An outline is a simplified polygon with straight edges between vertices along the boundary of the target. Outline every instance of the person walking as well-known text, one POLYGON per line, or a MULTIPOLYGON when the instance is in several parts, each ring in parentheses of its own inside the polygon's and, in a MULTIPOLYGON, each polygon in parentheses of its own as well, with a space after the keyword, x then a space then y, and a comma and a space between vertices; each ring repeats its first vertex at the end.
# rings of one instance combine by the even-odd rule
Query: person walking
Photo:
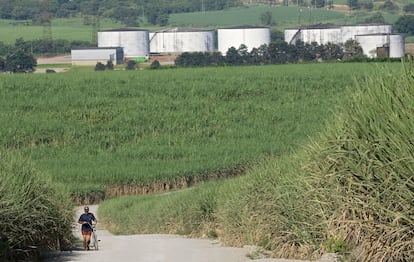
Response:
POLYGON ((89 250, 89 247, 91 235, 93 231, 92 225, 93 221, 96 224, 98 222, 93 213, 89 212, 89 207, 85 205, 84 209, 84 213, 80 215, 80 217, 78 221, 78 223, 82 225, 81 227, 81 231, 83 239, 83 246, 84 250, 89 250))

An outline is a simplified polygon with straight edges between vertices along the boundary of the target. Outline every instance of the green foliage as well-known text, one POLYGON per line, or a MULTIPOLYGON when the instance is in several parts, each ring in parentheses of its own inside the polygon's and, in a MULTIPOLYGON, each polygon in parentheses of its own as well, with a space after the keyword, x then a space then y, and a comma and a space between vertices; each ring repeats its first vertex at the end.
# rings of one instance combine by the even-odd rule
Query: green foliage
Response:
POLYGON ((412 3, 404 5, 403 10, 404 12, 409 13, 414 13, 414 3, 412 3))
POLYGON ((396 5, 390 0, 386 0, 380 9, 385 10, 389 12, 393 12, 398 11, 399 7, 396 5))
POLYGON ((363 50, 359 43, 356 40, 350 39, 346 41, 344 45, 344 59, 347 60, 364 57, 363 50))
POLYGON ((35 58, 32 54, 28 53, 21 49, 20 49, 15 52, 6 56, 5 63, 5 71, 7 71, 15 73, 21 73, 32 72, 34 71, 37 64, 37 62, 35 58))
POLYGON ((331 238, 326 241, 323 244, 325 251, 329 253, 342 253, 342 254, 350 250, 350 248, 344 239, 338 238, 340 239, 331 238))
POLYGON ((126 68, 126 70, 135 70, 137 67, 138 62, 137 64, 137 62, 133 60, 129 60, 127 63, 126 68))
POLYGON ((348 7, 352 10, 359 9, 360 5, 358 0, 347 0, 348 7))
MULTIPOLYGON (((189 179, 207 177, 220 171, 245 166, 266 155, 279 155, 290 151, 298 146, 311 133, 319 129, 321 122, 329 113, 327 109, 336 103, 346 86, 353 85, 349 75, 355 74, 359 77, 372 72, 373 68, 364 64, 310 64, 281 66, 204 68, 165 70, 120 71, 97 74, 85 72, 39 75, 2 75, 0 104, 4 107, 0 113, 0 144, 4 147, 19 150, 34 161, 37 167, 52 176, 54 180, 65 183, 72 190, 80 190, 79 184, 89 187, 91 191, 105 194, 106 188, 119 185, 141 186, 155 183, 164 184, 186 184, 189 179)), ((89 189, 81 189, 81 195, 89 189)))
POLYGON ((106 68, 106 66, 100 62, 98 62, 95 66, 95 71, 104 71, 106 68))
POLYGON ((40 251, 50 249, 65 248, 70 244, 72 219, 72 207, 68 195, 65 190, 53 183, 44 175, 34 168, 30 162, 18 155, 0 149, 0 260, 5 261, 12 261, 26 259, 33 261, 40 251), (60 241, 60 247, 57 246, 60 241))
POLYGON ((152 233, 165 233, 188 234, 192 232, 202 232, 212 237, 216 234, 211 230, 205 227, 214 219, 217 202, 216 201, 216 196, 221 184, 220 182, 210 182, 201 187, 194 187, 189 190, 185 190, 159 195, 155 197, 147 196, 138 196, 117 198, 101 203, 99 211, 99 216, 105 219, 105 223, 110 224, 111 232, 123 234, 152 233), (114 208, 120 212, 113 212, 114 208), (117 222, 124 221, 121 223, 117 222))
POLYGON ((404 33, 412 35, 414 35, 414 15, 403 15, 405 16, 401 16, 395 23, 395 29, 400 33, 404 33))
POLYGON ((351 260, 364 261, 409 261, 414 259, 414 253, 412 247, 413 231, 413 196, 414 181, 412 175, 414 171, 413 121, 409 121, 413 114, 414 63, 405 63, 401 72, 391 73, 388 67, 380 68, 364 82, 356 82, 360 87, 349 104, 345 105, 337 119, 308 149, 308 155, 311 160, 306 166, 310 173, 309 183, 314 189, 314 195, 321 207, 321 217, 325 217, 327 228, 327 238, 342 239, 354 247, 351 260))
POLYGON ((160 62, 158 60, 154 60, 150 65, 150 69, 159 69, 161 66, 160 62))
MULTIPOLYGON (((390 261, 411 261, 414 255, 412 248, 413 228, 413 182, 414 144, 412 140, 414 127, 410 118, 413 114, 414 64, 405 64, 402 72, 396 71, 392 63, 383 68, 371 67, 376 73, 353 72, 354 77, 359 73, 371 76, 364 79, 355 80, 359 88, 350 101, 348 96, 340 95, 343 99, 338 108, 332 108, 341 112, 332 119, 325 118, 326 128, 304 149, 291 154, 285 153, 278 157, 270 157, 254 165, 248 175, 220 183, 216 182, 180 192, 152 197, 130 197, 105 201, 102 205, 106 211, 133 206, 135 211, 120 214, 124 218, 131 214, 131 221, 145 221, 134 226, 164 232, 187 232, 193 234, 219 229, 220 240, 232 245, 255 244, 272 251, 275 257, 315 259, 323 252, 351 253, 350 261, 376 261, 383 259, 390 261), (149 212, 148 218, 142 215, 149 212), (175 206, 173 212, 169 207, 175 206)), ((108 212, 102 217, 109 218, 112 225, 117 225, 119 218, 108 212)), ((120 232, 129 232, 129 228, 124 227, 120 232)))
POLYGON ((381 24, 385 23, 385 19, 381 13, 377 12, 370 16, 371 17, 366 18, 364 22, 367 23, 377 23, 381 24))

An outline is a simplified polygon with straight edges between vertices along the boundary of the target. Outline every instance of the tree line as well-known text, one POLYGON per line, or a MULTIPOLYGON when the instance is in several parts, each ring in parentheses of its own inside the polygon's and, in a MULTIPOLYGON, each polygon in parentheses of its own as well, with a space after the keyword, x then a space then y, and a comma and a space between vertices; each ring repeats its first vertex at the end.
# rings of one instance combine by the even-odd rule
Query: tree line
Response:
POLYGON ((325 44, 319 44, 315 42, 309 44, 302 41, 298 41, 294 44, 290 44, 284 41, 272 42, 268 45, 263 45, 257 48, 253 48, 249 51, 247 46, 243 44, 238 48, 233 47, 229 48, 224 57, 220 52, 214 52, 210 53, 206 52, 185 52, 179 55, 175 61, 175 65, 184 67, 195 66, 224 65, 253 65, 276 64, 280 64, 317 61, 330 61, 347 60, 361 58, 365 58, 363 50, 357 41, 353 40, 349 40, 343 45, 339 45, 331 43, 325 44))

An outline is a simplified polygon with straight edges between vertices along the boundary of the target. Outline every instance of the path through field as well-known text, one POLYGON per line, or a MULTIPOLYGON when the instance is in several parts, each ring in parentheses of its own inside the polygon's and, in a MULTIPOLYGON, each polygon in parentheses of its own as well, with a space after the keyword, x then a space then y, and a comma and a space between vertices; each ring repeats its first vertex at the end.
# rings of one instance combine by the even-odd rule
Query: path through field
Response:
MULTIPOLYGON (((99 245, 99 250, 84 251, 79 249, 71 251, 61 252, 49 256, 44 262, 73 262, 77 261, 94 262, 111 262, 115 261, 130 262, 138 261, 143 262, 240 262, 249 261, 262 262, 305 262, 301 260, 269 259, 262 259, 252 260, 247 256, 252 253, 252 248, 243 248, 223 247, 217 240, 199 239, 195 239, 174 235, 140 235, 118 236, 113 235, 107 231, 99 228, 99 222, 97 233, 100 240, 99 245)), ((74 232, 75 236, 81 238, 80 231, 80 225, 76 223, 74 232)), ((83 211, 83 207, 79 207, 77 211, 76 221, 78 217, 83 211)), ((96 214, 97 206, 90 206, 90 211, 96 214)), ((333 260, 329 258, 324 258, 318 261, 328 262, 333 260)))

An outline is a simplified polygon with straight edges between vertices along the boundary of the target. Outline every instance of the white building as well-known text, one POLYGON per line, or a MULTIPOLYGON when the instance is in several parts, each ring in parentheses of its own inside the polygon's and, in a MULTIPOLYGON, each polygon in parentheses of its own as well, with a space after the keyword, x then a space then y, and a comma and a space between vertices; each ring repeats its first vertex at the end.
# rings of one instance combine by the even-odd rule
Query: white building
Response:
POLYGON ((114 65, 118 64, 122 64, 124 60, 124 55, 122 47, 110 47, 108 48, 95 48, 73 49, 71 51, 71 55, 72 65, 95 65, 99 62, 106 65, 108 61, 112 61, 114 65))

